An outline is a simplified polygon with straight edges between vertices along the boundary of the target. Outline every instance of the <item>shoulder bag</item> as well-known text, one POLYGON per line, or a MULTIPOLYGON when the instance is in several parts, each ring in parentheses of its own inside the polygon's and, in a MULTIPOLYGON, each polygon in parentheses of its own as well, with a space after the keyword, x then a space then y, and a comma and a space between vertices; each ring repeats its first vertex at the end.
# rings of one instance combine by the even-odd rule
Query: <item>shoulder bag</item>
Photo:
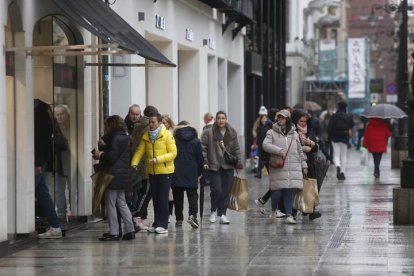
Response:
MULTIPOLYGON (((282 156, 274 154, 271 154, 269 161, 269 166, 273 168, 283 168, 285 163, 285 160, 282 156)), ((292 138, 286 153, 286 158, 288 154, 292 144, 294 137, 292 137, 292 138)))

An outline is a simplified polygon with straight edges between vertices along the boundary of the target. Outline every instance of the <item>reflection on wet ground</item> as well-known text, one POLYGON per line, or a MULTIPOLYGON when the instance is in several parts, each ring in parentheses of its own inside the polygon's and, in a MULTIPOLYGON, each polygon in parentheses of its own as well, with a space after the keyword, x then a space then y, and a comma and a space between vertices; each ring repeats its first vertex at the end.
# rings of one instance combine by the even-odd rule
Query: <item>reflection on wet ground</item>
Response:
POLYGON ((359 162, 359 152, 350 151, 345 181, 340 182, 336 180, 335 169, 332 165, 321 191, 321 205, 317 208, 323 215, 320 219, 313 221, 299 215, 297 225, 285 225, 282 219, 271 219, 261 214, 252 201, 268 189, 267 178, 257 179, 248 173, 250 200, 250 210, 242 213, 228 211, 228 217, 231 221, 230 225, 211 224, 208 220, 209 212, 209 189, 205 193, 206 199, 202 229, 194 230, 186 224, 179 228, 175 227, 175 219, 171 220, 169 235, 161 235, 138 233, 134 241, 107 242, 102 244, 97 238, 108 228, 105 222, 90 224, 76 230, 69 231, 63 240, 39 241, 32 247, 0 259, 0 275, 179 275, 357 275, 414 274, 414 226, 394 226, 392 222, 392 189, 399 186, 399 170, 390 170, 390 154, 385 155, 382 163, 381 178, 376 181, 372 175, 373 165, 361 166, 359 162))

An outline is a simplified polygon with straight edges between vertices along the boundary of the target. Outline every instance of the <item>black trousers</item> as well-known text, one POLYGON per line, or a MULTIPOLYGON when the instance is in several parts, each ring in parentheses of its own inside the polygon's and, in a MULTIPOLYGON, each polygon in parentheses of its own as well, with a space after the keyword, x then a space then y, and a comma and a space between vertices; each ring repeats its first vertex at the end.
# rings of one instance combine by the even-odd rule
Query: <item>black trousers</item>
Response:
POLYGON ((183 213, 184 199, 184 192, 186 192, 189 205, 189 216, 192 215, 197 218, 198 208, 198 197, 197 188, 189 189, 191 188, 173 187, 172 188, 173 195, 174 201, 175 211, 176 221, 183 221, 184 219, 183 213))
POLYGON ((164 229, 168 229, 169 205, 168 206, 169 191, 171 187, 172 174, 157 174, 153 175, 149 175, 150 187, 150 193, 152 197, 154 209, 154 222, 152 227, 156 228, 159 227, 163 227, 164 229))
POLYGON ((373 157, 374 165, 374 171, 375 173, 379 173, 380 171, 380 164, 382 157, 383 153, 382 152, 378 152, 376 153, 372 153, 373 157))

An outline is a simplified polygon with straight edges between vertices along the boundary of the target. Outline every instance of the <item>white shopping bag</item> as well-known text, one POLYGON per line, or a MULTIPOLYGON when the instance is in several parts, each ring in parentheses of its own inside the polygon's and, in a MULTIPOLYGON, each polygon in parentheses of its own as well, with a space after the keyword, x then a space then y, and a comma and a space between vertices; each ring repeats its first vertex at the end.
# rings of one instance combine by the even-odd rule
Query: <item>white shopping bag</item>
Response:
POLYGON ((369 162, 369 152, 366 150, 368 149, 362 148, 362 152, 360 162, 360 164, 364 166, 368 166, 369 162))

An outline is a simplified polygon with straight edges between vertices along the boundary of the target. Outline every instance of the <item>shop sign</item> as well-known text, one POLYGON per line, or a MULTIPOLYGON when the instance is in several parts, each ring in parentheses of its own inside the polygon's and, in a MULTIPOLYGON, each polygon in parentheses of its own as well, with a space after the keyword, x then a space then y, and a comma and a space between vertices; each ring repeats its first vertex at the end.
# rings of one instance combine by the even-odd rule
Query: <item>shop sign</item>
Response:
POLYGON ((156 15, 155 18, 155 27, 158 29, 165 30, 166 28, 166 19, 163 17, 159 15, 156 15))
POLYGON ((348 46, 347 44, 348 52, 348 95, 349 99, 361 98, 365 98, 366 83, 367 79, 367 75, 366 52, 366 38, 348 38, 348 46))
POLYGON ((214 40, 212 39, 204 39, 203 42, 203 46, 207 46, 210 48, 208 49, 215 50, 216 46, 214 40))
POLYGON ((195 40, 194 39, 194 34, 192 30, 193 29, 187 28, 186 29, 186 40, 191 41, 195 40))

